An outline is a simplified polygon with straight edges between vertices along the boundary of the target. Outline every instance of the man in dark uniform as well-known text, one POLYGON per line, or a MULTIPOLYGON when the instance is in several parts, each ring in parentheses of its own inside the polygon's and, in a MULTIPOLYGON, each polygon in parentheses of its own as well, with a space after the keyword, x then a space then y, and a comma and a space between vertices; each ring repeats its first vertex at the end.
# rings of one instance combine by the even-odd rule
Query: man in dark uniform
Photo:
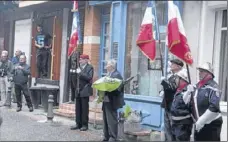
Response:
POLYGON ((79 85, 80 91, 79 89, 79 94, 76 93, 76 115, 76 126, 72 127, 71 130, 74 130, 79 129, 82 131, 86 131, 88 130, 89 112, 89 96, 92 96, 92 92, 93 92, 91 85, 92 87, 92 82, 94 71, 92 65, 88 64, 89 58, 89 56, 87 55, 80 55, 80 61, 79 59, 80 66, 76 71, 79 77, 79 85))
POLYGON ((38 25, 37 28, 38 35, 37 33, 35 40, 35 45, 37 49, 37 53, 36 57, 37 56, 36 60, 37 62, 38 78, 43 77, 47 77, 48 67, 48 61, 50 53, 51 46, 51 42, 50 40, 52 37, 50 35, 43 32, 41 25, 38 25))
POLYGON ((21 111, 22 107, 22 101, 21 92, 23 92, 28 107, 30 112, 34 111, 33 110, 33 106, 30 97, 27 82, 28 84, 28 77, 30 74, 30 66, 26 64, 26 57, 25 55, 21 55, 20 58, 20 62, 17 64, 15 66, 13 70, 13 75, 14 73, 13 80, 15 84, 15 90, 17 102, 17 112, 21 111))
POLYGON ((219 102, 220 102, 221 92, 219 89, 218 85, 214 80, 214 75, 212 65, 207 62, 202 65, 198 67, 200 81, 196 84, 196 88, 194 96, 195 107, 194 108, 196 114, 195 114, 198 119, 196 123, 195 140, 196 141, 220 141, 220 137, 222 124, 223 122, 221 114, 219 102))
POLYGON ((171 125, 172 121, 171 117, 170 110, 173 100, 174 95, 176 92, 177 87, 175 82, 175 78, 176 78, 175 74, 181 70, 184 64, 183 63, 183 62, 177 59, 175 59, 170 61, 171 63, 171 75, 168 76, 168 80, 164 80, 166 79, 163 77, 160 79, 162 80, 161 85, 163 86, 163 90, 164 94, 163 99, 161 106, 162 107, 165 109, 164 117, 165 135, 166 141, 170 141, 174 140, 174 138, 172 132, 171 125))
MULTIPOLYGON (((105 94, 102 107, 103 112, 104 128, 103 126, 104 137, 103 141, 117 141, 118 131, 118 123, 117 110, 125 105, 124 100, 123 94, 123 90, 120 88, 116 90, 111 92, 105 92, 105 94)), ((106 68, 108 73, 107 76, 109 76, 111 78, 116 78, 122 80, 124 80, 123 79, 120 73, 117 71, 116 66, 116 62, 115 60, 111 60, 107 62, 106 68)))
POLYGON ((187 75, 187 71, 184 69, 183 69, 176 74, 177 77, 176 78, 177 90, 174 96, 174 97, 171 108, 172 128, 172 133, 174 136, 174 141, 190 141, 190 139, 192 128, 193 122, 191 114, 191 102, 190 104, 191 96, 191 92, 195 89, 191 86, 186 87, 189 83, 189 81, 187 75))

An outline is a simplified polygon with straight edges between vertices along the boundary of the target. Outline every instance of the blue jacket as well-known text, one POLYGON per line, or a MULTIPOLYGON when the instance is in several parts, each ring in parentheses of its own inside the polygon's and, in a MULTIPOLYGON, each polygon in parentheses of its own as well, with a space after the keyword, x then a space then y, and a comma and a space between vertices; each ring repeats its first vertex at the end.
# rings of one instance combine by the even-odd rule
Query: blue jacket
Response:
POLYGON ((13 64, 14 65, 18 63, 19 63, 19 58, 16 56, 14 56, 11 60, 13 64))
POLYGON ((171 115, 177 117, 183 116, 183 117, 191 114, 191 107, 190 103, 186 104, 185 103, 183 99, 183 95, 186 91, 186 89, 183 90, 183 91, 174 95, 174 97, 171 108, 171 115))

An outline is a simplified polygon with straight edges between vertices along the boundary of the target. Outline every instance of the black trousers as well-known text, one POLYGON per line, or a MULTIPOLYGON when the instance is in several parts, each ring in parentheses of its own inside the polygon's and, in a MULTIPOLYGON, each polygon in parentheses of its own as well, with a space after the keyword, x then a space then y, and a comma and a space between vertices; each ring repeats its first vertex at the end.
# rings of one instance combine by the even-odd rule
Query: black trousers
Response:
POLYGON ((209 124, 206 124, 199 132, 195 132, 195 141, 220 141, 220 137, 222 125, 223 122, 222 117, 220 118, 216 120, 215 120, 209 124))
POLYGON ((103 105, 102 110, 103 108, 103 117, 104 125, 103 130, 105 139, 112 141, 113 141, 117 140, 118 136, 118 119, 117 110, 113 109, 110 103, 106 102, 104 102, 103 105))
POLYGON ((37 59, 36 57, 37 64, 38 78, 42 77, 43 76, 47 76, 48 68, 49 51, 45 51, 45 50, 43 51, 39 51, 37 54, 37 59))
POLYGON ((174 140, 172 141, 190 141, 190 138, 192 131, 193 122, 191 118, 187 119, 186 119, 178 121, 175 123, 173 120, 172 129, 174 137, 174 140))
POLYGON ((32 103, 28 90, 27 84, 22 85, 16 84, 15 85, 15 91, 17 102, 17 107, 23 108, 22 107, 22 96, 21 92, 23 92, 25 99, 27 103, 28 108, 33 107, 32 103))
POLYGON ((76 97, 76 106, 75 104, 76 110, 75 108, 76 112, 76 124, 80 127, 88 127, 89 115, 89 97, 76 97))
POLYGON ((71 101, 75 101, 75 98, 76 90, 75 86, 72 79, 70 83, 71 91, 71 101))

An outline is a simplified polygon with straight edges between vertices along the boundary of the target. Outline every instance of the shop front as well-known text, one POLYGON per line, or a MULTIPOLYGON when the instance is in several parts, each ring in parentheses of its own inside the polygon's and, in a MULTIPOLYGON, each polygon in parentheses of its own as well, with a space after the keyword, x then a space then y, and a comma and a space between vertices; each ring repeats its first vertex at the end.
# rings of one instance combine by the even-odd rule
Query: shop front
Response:
MULTIPOLYGON (((156 1, 156 5, 159 24, 159 28, 161 40, 160 46, 157 42, 157 54, 156 61, 152 63, 145 57, 136 45, 136 41, 139 30, 144 14, 145 10, 147 6, 147 1, 126 2, 122 1, 106 1, 106 3, 102 3, 98 1, 90 1, 90 6, 102 7, 103 6, 108 9, 107 5, 111 6, 110 7, 110 12, 105 13, 101 13, 101 27, 100 40, 99 73, 99 77, 106 75, 106 70, 104 69, 105 61, 111 58, 117 60, 117 68, 121 73, 125 80, 126 79, 133 76, 136 76, 130 83, 125 86, 125 99, 126 105, 128 105, 134 110, 141 111, 144 116, 148 116, 142 120, 142 125, 151 129, 160 131, 163 121, 163 110, 160 106, 162 99, 159 95, 159 91, 162 89, 160 83, 160 79, 162 75, 161 57, 164 58, 165 38, 166 34, 167 14, 167 1, 156 1)), ((180 7, 180 2, 177 2, 180 7)), ((172 58, 171 56, 168 58, 172 58)))

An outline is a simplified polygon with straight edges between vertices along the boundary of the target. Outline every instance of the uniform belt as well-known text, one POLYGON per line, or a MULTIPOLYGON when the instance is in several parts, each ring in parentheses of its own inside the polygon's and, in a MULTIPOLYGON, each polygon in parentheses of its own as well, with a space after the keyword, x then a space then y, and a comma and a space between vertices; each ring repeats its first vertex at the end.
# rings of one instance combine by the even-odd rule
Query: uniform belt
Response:
POLYGON ((192 117, 190 116, 192 115, 187 115, 185 116, 181 116, 175 117, 177 116, 172 116, 172 120, 182 120, 188 118, 192 117))

